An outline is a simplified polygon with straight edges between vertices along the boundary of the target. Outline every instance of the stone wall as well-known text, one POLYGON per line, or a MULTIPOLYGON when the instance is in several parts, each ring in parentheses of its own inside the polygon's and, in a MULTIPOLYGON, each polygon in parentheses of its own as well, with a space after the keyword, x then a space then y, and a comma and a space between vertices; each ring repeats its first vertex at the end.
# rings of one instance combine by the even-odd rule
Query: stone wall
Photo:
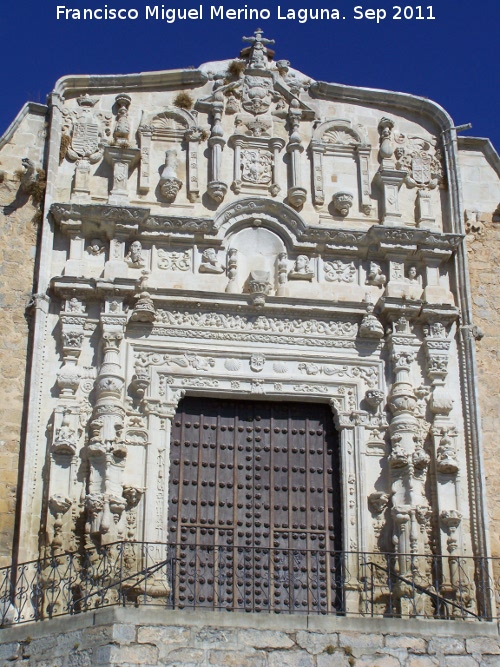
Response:
POLYGON ((470 139, 460 141, 460 162, 465 214, 464 212, 474 321, 485 336, 477 342, 478 381, 482 424, 483 448, 492 555, 500 558, 500 496, 497 481, 500 470, 498 455, 498 435, 500 428, 500 412, 498 403, 500 351, 500 273, 498 269, 500 260, 500 161, 487 140, 470 139))
POLYGON ((500 664, 500 643, 496 634, 496 626, 486 623, 479 628, 476 624, 457 621, 412 621, 381 619, 344 618, 320 616, 289 616, 168 611, 149 609, 119 609, 115 608, 68 618, 3 630, 0 636, 0 666, 5 667, 33 667, 141 666, 210 667, 400 667, 487 667, 500 664))
POLYGON ((24 399, 25 378, 28 350, 28 322, 26 309, 33 291, 33 278, 37 238, 39 210, 34 204, 32 196, 21 188, 22 159, 28 157, 41 166, 41 150, 43 146, 44 116, 30 111, 27 104, 25 117, 15 119, 11 133, 6 133, 0 144, 0 302, 1 322, 0 355, 0 448, 0 566, 10 563, 12 554, 12 544, 24 399))

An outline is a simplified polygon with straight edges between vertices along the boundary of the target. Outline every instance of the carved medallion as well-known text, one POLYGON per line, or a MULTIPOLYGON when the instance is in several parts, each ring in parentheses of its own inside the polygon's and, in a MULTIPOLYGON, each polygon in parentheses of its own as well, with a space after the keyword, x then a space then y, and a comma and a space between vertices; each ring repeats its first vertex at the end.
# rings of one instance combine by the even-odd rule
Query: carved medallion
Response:
POLYGON ((264 185, 270 185, 272 178, 272 157, 269 152, 258 149, 244 149, 241 154, 241 159, 242 179, 247 182, 264 185))

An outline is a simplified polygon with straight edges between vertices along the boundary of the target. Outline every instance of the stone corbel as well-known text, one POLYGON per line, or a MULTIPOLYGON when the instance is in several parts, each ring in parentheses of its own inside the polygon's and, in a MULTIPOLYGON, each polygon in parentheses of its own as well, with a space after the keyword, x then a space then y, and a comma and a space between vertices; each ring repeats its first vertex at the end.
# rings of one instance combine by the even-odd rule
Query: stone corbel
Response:
POLYGON ((182 186, 182 181, 177 176, 177 167, 178 163, 177 156, 177 151, 174 149, 168 149, 165 154, 165 164, 160 177, 159 185, 159 189, 162 196, 168 203, 174 202, 180 189, 182 186))
POLYGON ((265 300, 271 289, 270 273, 266 271, 258 271, 254 270, 250 274, 248 281, 248 287, 250 295, 250 301, 254 306, 261 307, 265 305, 265 300))
POLYGON ((61 550, 64 543, 63 518, 73 504, 71 499, 61 494, 55 494, 50 497, 49 502, 49 509, 54 517, 53 528, 53 537, 51 543, 51 548, 55 551, 61 550))
POLYGON ((446 326, 442 323, 438 321, 429 324, 424 327, 424 344, 427 360, 427 373, 432 384, 432 392, 429 403, 430 408, 438 422, 441 417, 447 417, 451 411, 453 406, 453 402, 449 393, 445 388, 445 384, 448 372, 448 367, 449 351, 451 343, 447 336, 447 331, 446 326))
POLYGON ((81 430, 78 422, 79 418, 79 414, 73 414, 69 409, 65 409, 60 415, 60 411, 56 411, 54 415, 53 442, 52 440, 51 451, 56 457, 61 456, 67 456, 72 457, 77 453, 78 443, 80 436, 81 430))
POLYGON ((142 273, 142 277, 138 282, 138 292, 135 296, 137 300, 129 321, 147 323, 151 323, 155 320, 156 312, 155 306, 150 294, 147 290, 147 281, 149 272, 143 269, 142 273))

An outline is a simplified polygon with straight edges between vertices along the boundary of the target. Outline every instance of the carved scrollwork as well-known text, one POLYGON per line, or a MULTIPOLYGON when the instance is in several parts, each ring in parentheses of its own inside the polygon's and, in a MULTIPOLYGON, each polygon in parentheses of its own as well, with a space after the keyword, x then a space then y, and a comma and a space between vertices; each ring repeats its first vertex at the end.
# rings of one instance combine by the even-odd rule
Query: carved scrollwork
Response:
POLYGON ((191 255, 189 251, 167 251, 161 248, 159 248, 157 252, 158 258, 157 264, 159 269, 174 271, 188 271, 191 267, 191 255))
POLYGON ((357 271, 353 262, 344 262, 340 260, 330 261, 324 262, 324 269, 325 279, 330 282, 351 283, 355 281, 357 271))

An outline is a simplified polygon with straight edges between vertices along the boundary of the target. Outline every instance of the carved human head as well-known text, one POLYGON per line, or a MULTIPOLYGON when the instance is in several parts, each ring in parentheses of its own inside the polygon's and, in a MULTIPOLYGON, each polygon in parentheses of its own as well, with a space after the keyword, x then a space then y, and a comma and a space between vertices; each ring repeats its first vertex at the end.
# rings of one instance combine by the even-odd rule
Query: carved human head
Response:
POLYGON ((416 279, 417 275, 417 271, 416 267, 412 265, 412 266, 409 267, 408 272, 408 276, 411 280, 416 279))
POLYGON ((208 248, 202 253, 202 258, 205 263, 216 264, 217 260, 217 257, 216 252, 214 248, 208 248))
POLYGON ((295 271, 301 273, 305 273, 309 271, 309 258, 305 255, 300 255, 296 258, 295 263, 295 271))
POLYGON ((132 242, 129 249, 129 255, 133 262, 139 262, 142 258, 142 245, 140 241, 137 240, 132 242))

